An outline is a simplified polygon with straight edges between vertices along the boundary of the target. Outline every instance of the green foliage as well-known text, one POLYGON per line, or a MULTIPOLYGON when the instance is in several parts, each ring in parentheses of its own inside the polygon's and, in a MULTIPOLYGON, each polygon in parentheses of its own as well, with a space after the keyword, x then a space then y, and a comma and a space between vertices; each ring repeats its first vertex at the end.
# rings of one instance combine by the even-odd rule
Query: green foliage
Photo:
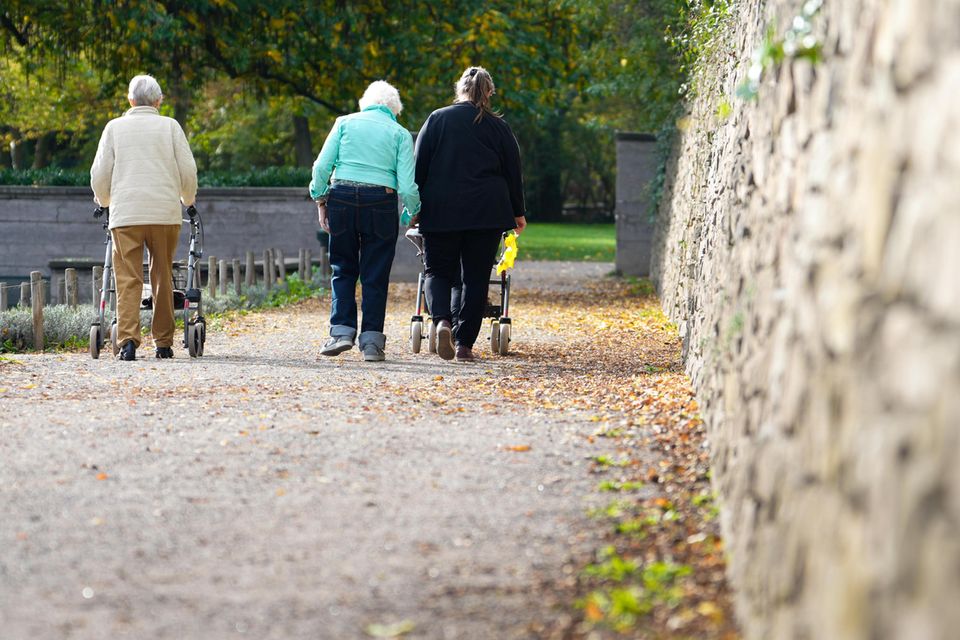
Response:
POLYGON ((681 70, 686 80, 681 87, 681 93, 689 97, 696 94, 696 81, 706 62, 716 54, 726 24, 731 14, 731 8, 735 0, 687 0, 681 11, 681 19, 678 29, 670 34, 670 43, 681 62, 681 70))
POLYGON ((603 481, 598 486, 599 491, 612 492, 621 492, 636 491, 642 489, 644 485, 642 482, 630 481, 625 482, 603 481))
POLYGON ((647 278, 639 278, 631 276, 627 276, 626 280, 628 284, 630 294, 634 296, 643 297, 648 297, 656 294, 656 289, 652 281, 647 278))
MULTIPOLYGON (((240 172, 225 171, 213 172, 203 172, 199 174, 200 187, 299 187, 305 190, 310 178, 310 168, 274 166, 240 172)), ((48 167, 43 169, 0 169, 0 185, 67 186, 90 186, 90 175, 88 171, 55 167, 48 167)))
POLYGON ((305 118, 311 128, 315 153, 334 116, 354 110, 357 99, 369 81, 382 77, 399 87, 406 107, 400 122, 415 131, 432 110, 451 102, 453 83, 467 65, 482 64, 491 70, 497 85, 496 103, 518 135, 524 160, 527 207, 534 219, 558 219, 565 210, 584 216, 610 215, 614 205, 614 130, 621 129, 655 131, 672 120, 683 72, 665 36, 677 30, 685 18, 686 0, 563 0, 469 3, 457 0, 344 3, 339 0, 277 0, 269 3, 188 1, 174 4, 157 0, 103 5, 84 1, 68 5, 52 0, 9 0, 0 11, 0 49, 5 81, 0 97, 0 137, 28 150, 36 148, 35 166, 88 166, 104 122, 125 110, 124 86, 128 78, 145 70, 157 76, 167 95, 163 111, 185 124, 201 170, 245 173, 264 166, 294 165, 293 117, 305 118), (48 159, 40 150, 55 146, 48 159))
POLYGON ((596 589, 578 603, 578 607, 586 610, 588 619, 621 632, 633 629, 641 618, 651 612, 656 605, 663 604, 669 607, 676 607, 682 602, 683 588, 677 583, 692 572, 691 567, 670 562, 653 562, 640 569, 634 562, 619 557, 607 547, 608 559, 598 565, 590 565, 586 573, 591 577, 617 583, 628 581, 635 584, 611 588, 607 587, 596 589))
MULTIPOLYGON (((204 311, 212 329, 219 315, 234 310, 243 311, 294 304, 323 293, 327 283, 320 276, 319 269, 314 269, 311 279, 305 282, 295 274, 288 275, 284 283, 267 291, 263 285, 248 287, 242 295, 238 296, 234 293, 203 298, 204 311)), ((95 315, 93 309, 86 305, 74 308, 62 304, 44 307, 44 328, 45 348, 73 350, 87 348, 90 327, 95 315)), ((29 351, 33 349, 32 310, 28 307, 17 307, 0 312, 0 353, 29 351)), ((140 311, 140 321, 145 335, 149 329, 152 318, 151 311, 140 311)), ((182 322, 178 314, 177 325, 182 330, 182 322)))
POLYGON ((630 459, 617 460, 605 455, 600 456, 596 456, 592 459, 596 465, 600 467, 624 467, 630 464, 630 459))
POLYGON ((635 574, 639 567, 635 562, 625 559, 618 555, 615 547, 607 546, 599 551, 599 561, 584 568, 583 573, 586 577, 590 577, 617 582, 621 582, 635 574))
POLYGON ((201 187, 223 187, 236 186, 259 187, 299 187, 305 190, 311 178, 310 169, 305 167, 272 166, 240 172, 213 171, 200 174, 199 179, 201 187))
POLYGON ((769 26, 764 40, 754 53, 746 80, 738 87, 737 95, 745 100, 757 100, 762 79, 767 70, 777 67, 787 59, 804 59, 816 64, 820 62, 822 55, 822 44, 812 32, 812 20, 819 13, 824 0, 807 0, 803 5, 800 13, 790 22, 790 26, 783 36, 778 37, 774 28, 769 26))
MULTIPOLYGON (((75 308, 64 305, 52 305, 44 308, 44 347, 50 349, 72 346, 87 346, 91 324, 96 314, 91 307, 85 305, 75 308)), ((11 352, 19 352, 33 349, 34 339, 31 308, 19 306, 0 312, 0 351, 11 352)), ((149 314, 141 314, 141 320, 149 319, 149 314)))
POLYGON ((557 260, 613 262, 615 258, 616 242, 615 228, 613 224, 531 223, 518 238, 518 260, 557 260))
POLYGON ((629 513, 633 513, 635 509, 634 505, 631 501, 617 499, 612 501, 607 505, 601 508, 593 508, 588 513, 589 517, 616 519, 620 518, 629 513))

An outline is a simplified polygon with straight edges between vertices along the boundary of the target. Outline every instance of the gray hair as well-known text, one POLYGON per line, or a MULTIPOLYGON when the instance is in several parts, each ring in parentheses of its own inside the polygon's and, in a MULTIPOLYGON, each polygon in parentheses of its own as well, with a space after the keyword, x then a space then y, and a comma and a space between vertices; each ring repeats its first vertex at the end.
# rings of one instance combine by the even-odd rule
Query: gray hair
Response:
POLYGON ((387 82, 382 80, 378 80, 370 84, 358 102, 359 106, 361 110, 365 109, 370 106, 379 105, 387 106, 395 116, 399 114, 403 108, 398 90, 387 82))
POLYGON ((162 99, 162 91, 156 79, 149 75, 136 75, 130 82, 128 92, 128 99, 132 101, 137 106, 152 106, 162 99))

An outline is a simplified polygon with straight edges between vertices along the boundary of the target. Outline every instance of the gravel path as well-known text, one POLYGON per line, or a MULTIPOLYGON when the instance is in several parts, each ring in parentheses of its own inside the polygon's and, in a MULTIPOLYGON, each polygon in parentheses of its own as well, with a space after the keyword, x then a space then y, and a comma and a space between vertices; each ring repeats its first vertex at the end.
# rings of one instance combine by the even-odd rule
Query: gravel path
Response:
POLYGON ((407 352, 405 337, 414 290, 408 286, 394 286, 388 321, 387 363, 363 363, 356 349, 332 360, 315 355, 326 331, 327 301, 244 316, 211 328, 205 357, 192 362, 178 346, 175 360, 94 361, 84 354, 17 356, 18 364, 0 364, 0 635, 5 640, 33 638, 365 638, 370 624, 406 623, 408 638, 508 639, 550 637, 570 608, 563 594, 578 561, 595 548, 598 538, 585 510, 602 501, 588 472, 589 457, 609 452, 603 439, 586 439, 596 426, 576 410, 546 411, 505 403, 492 390, 486 401, 457 402, 457 387, 536 367, 538 344, 557 344, 558 335, 523 333, 523 288, 567 290, 610 271, 611 265, 521 264, 515 275, 516 355, 461 365, 407 352))

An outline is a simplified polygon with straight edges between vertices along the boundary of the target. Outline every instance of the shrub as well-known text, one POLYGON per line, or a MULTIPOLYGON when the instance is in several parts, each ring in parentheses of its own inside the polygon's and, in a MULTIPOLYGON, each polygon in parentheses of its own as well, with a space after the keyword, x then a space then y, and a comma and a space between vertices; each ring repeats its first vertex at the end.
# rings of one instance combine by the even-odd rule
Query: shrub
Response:
MULTIPOLYGON (((268 292, 262 284, 247 288, 240 297, 233 292, 213 298, 204 296, 204 315, 215 316, 233 310, 250 310, 268 307, 281 307, 321 295, 326 285, 326 280, 320 276, 319 269, 315 268, 309 281, 302 281, 297 274, 288 275, 284 283, 273 288, 268 292)), ((63 305, 44 307, 44 341, 46 349, 63 348, 85 348, 88 344, 90 327, 95 318, 95 312, 88 304, 73 308, 63 305)), ((32 310, 28 307, 17 307, 0 312, 0 353, 33 350, 32 310)), ((146 330, 151 326, 152 312, 140 311, 141 327, 146 330)))

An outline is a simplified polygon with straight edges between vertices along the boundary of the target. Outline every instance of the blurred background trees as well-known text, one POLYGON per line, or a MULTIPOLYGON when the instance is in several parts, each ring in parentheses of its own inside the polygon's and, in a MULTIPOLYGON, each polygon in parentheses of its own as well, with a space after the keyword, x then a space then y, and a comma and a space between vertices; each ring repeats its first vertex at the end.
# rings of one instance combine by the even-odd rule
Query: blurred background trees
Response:
POLYGON ((614 203, 614 130, 669 131, 676 118, 683 78, 683 53, 676 44, 699 0, 534 0, 478 2, 463 0, 133 0, 121 2, 98 0, 6 0, 0 13, 0 168, 56 168, 86 172, 105 121, 124 112, 126 83, 137 72, 155 75, 166 93, 162 111, 185 126, 202 173, 293 177, 296 185, 304 174, 291 168, 310 166, 335 116, 356 110, 356 100, 370 81, 383 78, 397 86, 405 105, 400 122, 415 132, 431 111, 452 101, 452 86, 464 68, 475 63, 489 68, 498 87, 495 103, 516 131, 523 153, 529 211, 538 219, 610 217, 614 203))

